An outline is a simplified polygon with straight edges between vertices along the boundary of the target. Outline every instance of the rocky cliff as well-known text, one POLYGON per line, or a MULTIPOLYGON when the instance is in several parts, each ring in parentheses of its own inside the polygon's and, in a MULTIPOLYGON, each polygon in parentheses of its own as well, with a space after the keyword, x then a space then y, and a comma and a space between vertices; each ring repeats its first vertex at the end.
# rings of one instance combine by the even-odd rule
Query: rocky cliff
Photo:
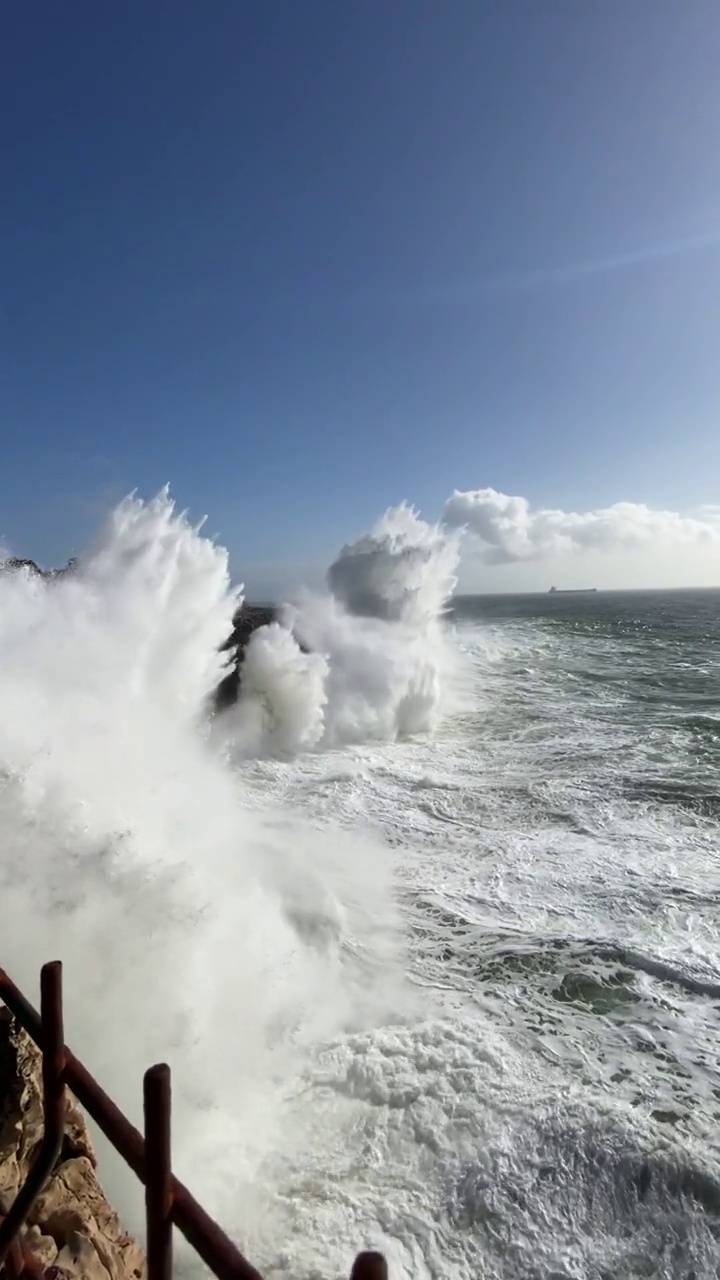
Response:
MULTIPOLYGON (((19 1241, 24 1263, 23 1276, 45 1276, 48 1280, 143 1280, 145 1273, 144 1253, 122 1226, 115 1211, 107 1201, 96 1175, 96 1160, 84 1118, 68 1092, 65 1136, 59 1162, 32 1209, 19 1241)), ((41 1057, 35 1045, 11 1018, 8 1011, 0 1007, 0 1212, 6 1212, 26 1177, 43 1134, 42 1079, 41 1057)))
POLYGON ((275 621, 277 615, 274 606, 254 605, 244 603, 234 616, 233 623, 233 632, 223 647, 223 650, 236 649, 235 663, 217 688, 214 698, 214 709, 219 712, 236 703, 239 695, 241 680, 241 670, 245 649, 254 631, 275 621))
MULTIPOLYGON (((241 681, 240 673, 247 643, 255 630, 276 620, 277 612, 272 605, 255 605, 244 603, 233 618, 233 630, 222 650, 236 649, 235 662, 216 690, 213 700, 213 710, 221 711, 237 703, 241 681)), ((9 557, 0 563, 0 572, 26 572, 50 581, 76 571, 77 561, 72 558, 63 569, 44 570, 32 560, 9 557)))
POLYGON ((77 566, 77 558, 71 558, 65 567, 58 569, 44 570, 31 559, 23 559, 15 557, 8 557, 0 563, 0 571, 7 572, 18 572, 24 570, 32 575, 36 575, 46 579, 54 579, 75 571, 77 566))

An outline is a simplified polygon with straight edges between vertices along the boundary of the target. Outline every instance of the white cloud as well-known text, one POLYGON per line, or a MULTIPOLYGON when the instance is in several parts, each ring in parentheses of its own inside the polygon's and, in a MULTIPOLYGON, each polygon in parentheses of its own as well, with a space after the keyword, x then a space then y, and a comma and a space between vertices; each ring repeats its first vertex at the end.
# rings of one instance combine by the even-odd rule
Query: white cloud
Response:
POLYGON ((583 512, 570 512, 548 508, 532 508, 526 498, 506 495, 491 488, 455 492, 444 506, 444 521, 454 527, 464 527, 477 539, 481 558, 485 564, 496 565, 533 561, 547 561, 578 553, 613 553, 665 548, 716 552, 718 556, 718 575, 720 579, 720 508, 708 505, 692 515, 658 509, 640 503, 618 502, 609 507, 583 512))
MULTIPOLYGON (((546 591, 551 584, 568 587, 593 585, 601 589, 698 586, 720 586, 720 504, 707 504, 685 514, 651 507, 644 503, 620 502, 604 508, 580 512, 532 506, 527 499, 488 488, 454 492, 445 504, 442 517, 446 526, 465 529, 459 571, 460 592, 546 591)), ((246 598, 254 602, 288 599, 300 585, 322 591, 326 576, 323 563, 273 562, 246 564, 239 557, 235 563, 237 580, 245 583, 246 598)))

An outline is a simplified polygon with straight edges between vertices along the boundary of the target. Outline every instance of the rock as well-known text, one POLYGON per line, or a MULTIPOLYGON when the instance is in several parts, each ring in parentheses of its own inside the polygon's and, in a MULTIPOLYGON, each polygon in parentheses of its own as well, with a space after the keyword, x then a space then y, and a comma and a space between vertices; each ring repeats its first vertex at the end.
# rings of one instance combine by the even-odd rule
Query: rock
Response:
POLYGON ((27 571, 30 575, 39 576, 45 579, 53 579, 64 576, 75 571, 78 563, 77 558, 71 558, 63 569, 44 570, 32 560, 13 557, 9 557, 0 562, 0 572, 12 572, 27 571))
POLYGON ((239 695, 241 679, 240 673, 246 647, 254 631, 263 626, 268 625, 276 620, 277 612, 273 606, 243 604, 233 618, 233 632, 222 647, 224 652, 230 649, 236 650, 234 663, 215 691, 213 703, 214 711, 223 711, 237 702, 239 695))
MULTIPOLYGON (((255 605, 244 603, 234 616, 232 634, 223 646, 223 651, 235 648, 236 652, 234 664, 219 685, 214 695, 213 704, 214 711, 222 711, 235 704, 239 697, 241 682, 241 670, 246 647, 254 631, 261 627, 281 620, 281 611, 270 605, 255 605)), ((305 645, 295 636, 302 653, 308 651, 305 645)))
MULTIPOLYGON (((32 1209, 19 1238, 28 1276, 50 1267, 54 1280, 142 1280, 146 1273, 143 1251, 123 1228, 116 1213, 107 1200, 96 1175, 96 1159, 84 1117, 68 1091, 65 1135, 59 1161, 32 1209)), ((41 1055, 29 1037, 14 1023, 6 1009, 0 1009, 0 1200, 5 1213, 25 1179, 43 1132, 41 1055)))
POLYGON ((22 559, 15 557, 9 557, 0 563, 0 568, 5 572, 18 572, 24 570, 33 575, 45 576, 44 572, 32 559, 22 559))
MULTIPOLYGON (((243 603, 233 619, 233 632, 222 647, 223 651, 235 649, 235 659, 230 669, 217 688, 212 700, 212 709, 217 712, 222 711, 235 704, 238 700, 241 681, 241 669, 246 647, 254 631, 279 619, 279 612, 274 606, 243 603)), ((59 578, 76 571, 78 563, 76 558, 71 558, 63 569, 42 570, 33 560, 10 557, 0 562, 0 573, 25 571, 31 575, 40 577, 47 581, 59 578)), ((307 651, 299 641, 303 653, 307 651)))

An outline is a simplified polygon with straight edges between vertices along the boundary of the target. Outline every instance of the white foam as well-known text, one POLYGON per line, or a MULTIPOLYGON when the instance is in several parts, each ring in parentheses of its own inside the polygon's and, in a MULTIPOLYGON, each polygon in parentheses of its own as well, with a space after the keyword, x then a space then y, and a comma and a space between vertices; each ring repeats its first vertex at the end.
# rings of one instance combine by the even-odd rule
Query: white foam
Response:
POLYGON ((442 618, 454 586, 460 536, 424 522, 413 509, 404 504, 387 512, 370 532, 344 548, 328 572, 328 593, 301 592, 285 610, 285 627, 262 628, 251 638, 244 663, 241 706, 226 719, 222 734, 241 748, 294 749, 375 740, 386 741, 432 729, 451 704, 455 655, 442 618), (304 654, 292 644, 287 628, 291 628, 312 653, 304 654))
MULTIPOLYGON (((211 1211, 231 1211, 230 1225, 242 1231, 249 1188, 263 1185, 262 1167, 288 1137, 282 1097, 288 1082, 301 1074, 318 1045, 353 1027, 372 1026, 404 1006, 386 850, 341 832, 323 837, 287 808, 271 809, 220 761, 204 730, 207 700, 225 669, 218 648, 229 633, 239 594, 229 586, 226 553, 201 536, 163 493, 147 505, 133 496, 121 504, 77 574, 48 583, 24 574, 0 574, 0 860, 2 962, 26 991, 35 991, 41 961, 59 956, 66 965, 68 1039, 120 1105, 138 1119, 142 1070, 152 1061, 168 1057, 176 1078, 175 1151, 177 1167, 211 1211)), ((111 1173, 111 1191, 128 1206, 128 1175, 111 1173)))
MULTIPOLYGON (((515 731, 513 698, 529 696, 529 657, 541 663, 536 633, 512 652, 501 636, 469 639, 463 698, 467 723, 440 726, 437 737, 384 744, 435 722, 443 706, 443 673, 454 669, 442 613, 457 548, 403 507, 343 553, 330 574, 331 594, 300 597, 289 620, 317 651, 303 655, 288 628, 277 624, 256 633, 247 651, 241 706, 208 729, 205 709, 227 661, 219 654, 240 595, 229 586, 226 556, 175 510, 165 492, 151 503, 123 502, 76 575, 47 584, 25 574, 0 576, 0 960, 30 993, 41 961, 58 955, 66 963, 67 1039, 123 1107, 139 1120, 141 1072, 150 1061, 167 1058, 175 1071, 175 1169, 269 1275, 332 1277, 347 1273, 354 1252, 365 1245, 384 1248, 394 1278, 498 1276, 518 1280, 634 1274, 647 1263, 658 1277, 716 1274, 715 1167, 690 1138, 658 1133, 648 1110, 603 1082, 615 1065, 563 1030, 564 1005, 546 1001, 537 1027, 519 1006, 522 974, 477 988, 483 933, 549 929, 551 914, 584 924, 630 899, 627 887, 594 901, 576 832, 550 846, 548 834, 518 830, 529 768, 547 742, 515 731), (246 755, 259 744, 276 756, 226 765, 221 724, 231 728, 246 755), (414 933, 403 939, 393 900, 394 871, 401 876, 414 933), (348 830, 372 819, 383 824, 398 851, 348 830), (405 947, 417 958, 412 995, 405 973, 405 947)), ((102 1152, 102 1176, 132 1225, 138 1226, 139 1187, 102 1152)), ((650 1074, 650 1054, 633 1057, 636 1093, 650 1074)), ((541 699, 539 720, 543 727, 555 702, 541 699)), ((547 671, 566 669, 550 654, 547 671)))

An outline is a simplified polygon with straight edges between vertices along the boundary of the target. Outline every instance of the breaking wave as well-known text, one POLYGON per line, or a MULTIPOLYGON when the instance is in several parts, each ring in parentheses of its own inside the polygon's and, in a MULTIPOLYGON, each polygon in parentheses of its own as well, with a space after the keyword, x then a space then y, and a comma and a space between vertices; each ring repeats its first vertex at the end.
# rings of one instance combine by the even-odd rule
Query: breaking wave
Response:
MULTIPOLYGON (((287 1135, 282 1104, 287 1081, 301 1074, 318 1043, 401 1014, 407 1002, 387 850, 339 831, 323 835, 286 808, 280 814, 249 791, 241 772, 226 767, 209 732, 208 705, 229 659, 220 650, 242 596, 230 583, 227 554, 177 511, 166 490, 147 504, 132 496, 121 503, 76 572, 49 582, 26 572, 0 573, 0 910, 4 965, 26 991, 36 990, 39 965, 55 956, 65 961, 68 1039, 124 1109, 138 1118, 140 1075, 148 1062, 168 1057, 176 1072, 175 1156, 178 1172, 187 1175, 210 1209, 237 1226, 239 1206, 254 1203, 263 1163, 287 1135)), ((278 654, 299 652, 290 634, 278 626, 254 644, 250 670, 261 683, 263 653, 273 651, 275 688, 283 687, 278 654)), ((307 741, 317 741, 323 692, 318 686, 308 718, 307 741)), ((131 1217, 135 1200, 119 1172, 110 1186, 131 1217)), ((331 660, 315 654, 317 681, 331 660)), ((281 695, 289 717, 293 695, 281 695)))
POLYGON ((443 617, 456 582, 455 572, 459 555, 459 535, 426 523, 406 504, 388 511, 369 533, 343 549, 328 571, 326 593, 302 592, 284 608, 284 626, 278 623, 258 630, 251 639, 243 667, 243 692, 238 708, 222 725, 226 739, 253 751, 268 746, 287 751, 377 739, 388 740, 434 728, 441 713, 451 705, 454 652, 448 641, 443 617), (310 651, 304 653, 293 635, 310 651))
MULTIPOLYGON (((147 504, 132 496, 121 503, 75 573, 47 582, 28 573, 0 574, 0 961, 27 992, 36 990, 39 965, 54 956, 65 962, 67 1039, 129 1115, 139 1121, 142 1070, 153 1060, 168 1059, 174 1071, 174 1168, 269 1276, 347 1275, 353 1253, 364 1246, 382 1248, 398 1280, 493 1275, 512 1280, 621 1280, 715 1275, 720 1237, 720 1185, 716 1163, 690 1139, 660 1134, 639 1112, 608 1095, 601 1103, 484 1017, 481 992, 465 1005, 459 989, 446 999, 434 990, 431 969, 410 979, 389 848, 325 822, 318 826, 253 783, 253 768, 234 767, 235 753, 307 751, 365 739, 393 739, 434 725, 452 689, 453 661, 442 618, 454 581, 458 543, 404 506, 388 512, 370 533, 344 549, 329 570, 326 592, 298 594, 279 621, 256 632, 246 652, 240 704, 214 721, 207 712, 230 656, 221 650, 242 595, 230 582, 227 557, 162 494, 147 504)), ((133 1227, 140 1223, 140 1188, 103 1148, 101 1169, 112 1198, 133 1227)), ((473 855, 477 829, 477 793, 471 793, 473 855)))

